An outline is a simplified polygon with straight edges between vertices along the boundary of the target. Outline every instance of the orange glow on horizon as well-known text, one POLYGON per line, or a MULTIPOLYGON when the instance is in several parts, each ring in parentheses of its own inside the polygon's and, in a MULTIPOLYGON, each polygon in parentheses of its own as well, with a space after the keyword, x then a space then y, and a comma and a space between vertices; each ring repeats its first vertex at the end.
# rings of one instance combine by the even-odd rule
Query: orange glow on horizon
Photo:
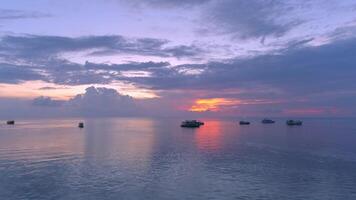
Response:
POLYGON ((195 104, 190 107, 189 111, 196 112, 214 111, 218 111, 221 110, 221 107, 226 106, 231 106, 241 104, 241 101, 239 100, 234 99, 218 98, 213 98, 209 99, 198 99, 194 102, 195 104))
POLYGON ((231 108, 243 105, 248 105, 269 104, 273 104, 282 102, 281 100, 277 100, 271 101, 272 100, 255 99, 251 99, 245 100, 230 98, 210 98, 206 99, 198 99, 194 101, 194 103, 188 110, 192 112, 196 112, 217 111, 221 111, 227 108, 231 108))

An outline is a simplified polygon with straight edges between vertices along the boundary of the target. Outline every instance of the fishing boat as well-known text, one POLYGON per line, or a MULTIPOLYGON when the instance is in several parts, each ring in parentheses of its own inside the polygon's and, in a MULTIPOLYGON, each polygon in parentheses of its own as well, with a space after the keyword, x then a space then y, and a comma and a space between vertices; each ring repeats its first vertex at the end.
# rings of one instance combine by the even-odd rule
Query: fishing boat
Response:
POLYGON ((205 123, 195 120, 186 120, 181 123, 181 127, 192 128, 197 128, 204 124, 205 123))
POLYGON ((262 123, 265 124, 270 124, 275 123, 275 121, 270 119, 265 118, 265 119, 262 120, 262 123))
POLYGON ((201 125, 204 125, 204 122, 200 121, 196 121, 201 125))
POLYGON ((78 125, 79 128, 84 128, 84 123, 82 122, 81 121, 78 125))
POLYGON ((287 120, 286 123, 287 125, 292 126, 297 125, 298 126, 302 125, 302 121, 298 120, 287 120))
POLYGON ((251 123, 247 121, 240 121, 239 124, 242 125, 249 125, 251 123))
POLYGON ((15 121, 14 120, 10 120, 5 123, 8 125, 14 125, 15 123, 15 121))

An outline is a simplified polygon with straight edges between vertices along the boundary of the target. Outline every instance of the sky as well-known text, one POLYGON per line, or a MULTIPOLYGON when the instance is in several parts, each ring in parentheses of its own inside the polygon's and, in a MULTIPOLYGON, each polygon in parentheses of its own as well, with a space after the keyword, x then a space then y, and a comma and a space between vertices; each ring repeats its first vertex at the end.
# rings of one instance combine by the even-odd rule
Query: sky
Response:
POLYGON ((0 4, 0 118, 82 116, 136 116, 249 117, 356 117, 356 2, 352 0, 212 0, 61 0, 2 0, 0 4))

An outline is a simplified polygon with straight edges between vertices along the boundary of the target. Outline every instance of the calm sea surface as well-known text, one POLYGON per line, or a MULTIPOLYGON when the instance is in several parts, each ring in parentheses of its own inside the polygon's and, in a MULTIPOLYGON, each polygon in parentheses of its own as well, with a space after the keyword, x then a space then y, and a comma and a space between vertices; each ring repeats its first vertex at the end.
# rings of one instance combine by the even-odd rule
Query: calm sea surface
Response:
POLYGON ((30 120, 18 121, 15 126, 0 125, 0 200, 16 200, 20 199, 33 200, 53 199, 74 200, 139 199, 149 200, 170 199, 251 199, 292 200, 296 199, 339 200, 356 200, 356 119, 305 119, 302 127, 287 127, 284 120, 277 120, 277 124, 262 124, 255 119, 250 126, 240 126, 233 120, 205 120, 206 124, 198 129, 180 128, 178 119, 160 119, 110 118, 108 119, 85 119, 85 129, 76 128, 78 120, 30 120))

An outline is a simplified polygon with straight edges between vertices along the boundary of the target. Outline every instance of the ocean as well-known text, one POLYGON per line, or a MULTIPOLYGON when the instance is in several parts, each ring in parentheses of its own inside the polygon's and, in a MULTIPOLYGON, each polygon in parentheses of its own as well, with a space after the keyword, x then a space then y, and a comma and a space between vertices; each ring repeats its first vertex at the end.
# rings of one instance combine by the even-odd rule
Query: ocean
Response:
POLYGON ((0 200, 104 200, 108 199, 157 200, 193 199, 202 200, 210 199, 309 200, 356 200, 356 119, 303 119, 303 126, 287 126, 284 119, 278 119, 275 124, 262 124, 259 119, 251 120, 251 125, 239 126, 237 120, 228 119, 222 120, 204 119, 205 125, 195 129, 180 127, 181 119, 117 118, 90 119, 59 119, 17 120, 14 127, 1 122, 0 129, 0 200), (82 129, 77 127, 79 121, 83 121, 86 126, 82 129))

